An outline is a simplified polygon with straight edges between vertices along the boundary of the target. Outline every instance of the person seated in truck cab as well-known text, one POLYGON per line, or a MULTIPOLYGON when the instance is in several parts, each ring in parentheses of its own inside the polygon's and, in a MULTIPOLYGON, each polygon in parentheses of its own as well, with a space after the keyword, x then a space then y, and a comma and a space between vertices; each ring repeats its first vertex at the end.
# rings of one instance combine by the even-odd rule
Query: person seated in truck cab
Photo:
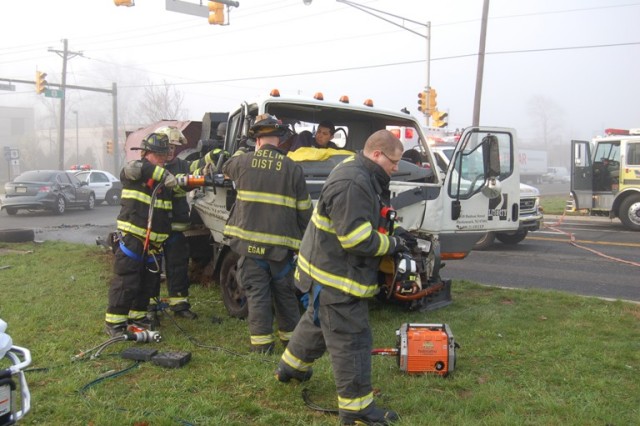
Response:
POLYGON ((335 126, 332 122, 328 121, 321 121, 318 125, 314 138, 312 146, 318 148, 326 148, 341 149, 335 143, 331 141, 336 132, 335 126))
POLYGON ((323 121, 318 124, 318 126, 314 137, 310 132, 305 130, 294 136, 294 139, 291 145, 290 151, 294 151, 302 147, 310 147, 322 149, 330 148, 337 149, 342 149, 335 144, 335 143, 331 141, 336 132, 334 124, 329 121, 323 121))

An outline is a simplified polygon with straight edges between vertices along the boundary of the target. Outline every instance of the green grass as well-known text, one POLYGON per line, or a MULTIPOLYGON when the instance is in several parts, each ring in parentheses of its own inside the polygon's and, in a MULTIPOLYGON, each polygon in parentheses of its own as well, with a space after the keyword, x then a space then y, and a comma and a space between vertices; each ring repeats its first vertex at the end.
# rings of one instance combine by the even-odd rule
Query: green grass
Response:
MULTIPOLYGON (((174 322, 166 315, 162 317, 162 343, 154 344, 119 343, 111 346, 98 358, 70 362, 71 357, 106 340, 102 330, 112 256, 95 247, 56 242, 38 244, 0 244, 0 266, 11 266, 0 270, 0 317, 6 321, 14 344, 31 349, 33 362, 27 375, 32 397, 32 410, 21 424, 72 425, 336 425, 338 418, 306 408, 300 394, 306 386, 314 403, 331 409, 337 404, 329 360, 324 355, 314 366, 314 377, 306 385, 277 383, 272 374, 279 356, 248 355, 248 329, 244 321, 227 318, 217 287, 192 286, 194 309, 200 316, 199 320, 174 322), (143 362, 121 376, 105 379, 85 387, 100 376, 130 367, 133 363, 117 356, 123 349, 136 345, 167 351, 190 351, 193 359, 182 368, 170 369, 143 362), (225 317, 223 324, 210 323, 212 314, 225 317)), ((392 357, 373 357, 373 380, 379 405, 398 410, 405 425, 640 425, 640 305, 599 300, 540 290, 508 290, 477 285, 469 282, 454 282, 453 305, 433 312, 408 312, 398 306, 371 303, 371 318, 375 347, 395 347, 395 330, 404 322, 448 323, 461 347, 457 353, 457 369, 448 377, 403 375, 392 357)))
MULTIPOLYGON (((540 203, 542 207, 545 214, 560 215, 564 213, 566 202, 569 197, 567 196, 556 196, 558 195, 544 196, 544 195, 540 197, 540 203)), ((573 213, 566 213, 569 214, 575 214, 573 213)))

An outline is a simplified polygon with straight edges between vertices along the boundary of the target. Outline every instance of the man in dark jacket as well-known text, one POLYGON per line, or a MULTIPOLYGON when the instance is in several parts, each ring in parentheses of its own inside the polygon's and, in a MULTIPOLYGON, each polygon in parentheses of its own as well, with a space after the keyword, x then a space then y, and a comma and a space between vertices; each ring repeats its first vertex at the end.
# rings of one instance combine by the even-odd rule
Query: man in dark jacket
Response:
POLYGON ((386 225, 380 212, 382 207, 388 206, 390 175, 396 171, 403 152, 403 145, 390 131, 380 130, 369 137, 362 152, 345 160, 332 171, 323 187, 312 218, 301 243, 297 269, 295 275, 299 289, 310 294, 309 307, 299 322, 275 372, 276 378, 285 383, 294 378, 301 381, 308 380, 312 375, 311 364, 325 352, 329 352, 337 390, 339 413, 342 424, 387 424, 399 419, 395 412, 375 407, 371 379, 371 360, 372 336, 368 318, 368 299, 379 291, 377 278, 381 256, 409 250, 402 238, 377 231, 386 225))
POLYGON ((277 147, 290 136, 290 129, 274 117, 264 114, 257 117, 248 135, 256 140, 256 151, 249 153, 237 152, 223 167, 224 174, 234 182, 237 190, 237 198, 224 231, 225 235, 231 237, 230 248, 241 256, 239 264, 239 277, 248 299, 248 321, 252 352, 270 353, 274 350, 273 318, 272 307, 274 303, 279 338, 285 347, 300 317, 299 307, 293 283, 294 255, 299 248, 300 241, 311 216, 312 205, 301 166, 289 159, 277 147))
POLYGON ((146 316, 149 299, 158 291, 160 283, 161 262, 159 258, 163 242, 167 239, 171 230, 172 188, 176 186, 177 182, 174 176, 162 167, 166 161, 169 149, 169 141, 166 135, 158 133, 152 133, 143 139, 141 148, 132 148, 142 150, 141 160, 132 161, 126 164, 120 175, 123 186, 121 201, 121 210, 117 219, 117 228, 120 235, 119 244, 115 252, 114 271, 115 275, 109 289, 108 306, 105 317, 107 334, 113 337, 123 334, 126 330, 129 320, 135 326, 141 328, 150 328, 150 324, 146 316), (150 215, 152 220, 148 224, 150 215))

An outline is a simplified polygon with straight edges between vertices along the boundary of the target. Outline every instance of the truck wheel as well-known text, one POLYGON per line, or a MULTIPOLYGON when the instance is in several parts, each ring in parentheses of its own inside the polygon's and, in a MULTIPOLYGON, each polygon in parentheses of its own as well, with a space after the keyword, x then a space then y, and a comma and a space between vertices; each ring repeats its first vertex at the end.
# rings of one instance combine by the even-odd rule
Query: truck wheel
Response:
POLYGON ((495 238, 495 233, 493 232, 488 232, 479 240, 474 244, 473 249, 476 250, 484 250, 492 246, 495 238))
POLYGON ((525 239, 529 231, 525 230, 524 231, 513 233, 515 234, 500 233, 496 233, 496 239, 497 239, 504 244, 513 245, 517 244, 525 239))
POLYGON ((640 231, 640 195, 636 194, 627 197, 621 204, 620 209, 619 217, 622 223, 629 229, 635 231, 640 231))
POLYGON ((229 250, 224 257, 220 270, 219 281, 221 288, 223 302, 230 316, 237 318, 246 318, 248 315, 248 306, 246 297, 240 283, 238 275, 237 263, 240 257, 235 253, 229 250))

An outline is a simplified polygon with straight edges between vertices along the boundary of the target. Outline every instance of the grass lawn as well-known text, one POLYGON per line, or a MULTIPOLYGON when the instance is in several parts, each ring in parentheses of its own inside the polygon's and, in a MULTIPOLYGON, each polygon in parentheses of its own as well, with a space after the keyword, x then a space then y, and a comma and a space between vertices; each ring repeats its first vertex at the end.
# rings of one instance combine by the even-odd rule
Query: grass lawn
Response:
MULTIPOLYGON (((325 355, 314 366, 314 377, 306 384, 281 384, 272 377, 278 356, 250 355, 247 323, 227 316, 217 287, 192 286, 193 310, 201 315, 196 321, 175 320, 167 314, 162 316, 162 342, 155 344, 119 343, 109 346, 96 360, 86 356, 73 363, 70 358, 107 340, 102 330, 112 256, 98 247, 56 242, 16 244, 0 243, 0 274, 0 317, 6 321, 14 344, 31 349, 33 361, 27 375, 32 397, 32 409, 21 424, 76 425, 337 425, 337 417, 307 408, 300 394, 306 388, 313 403, 333 410, 337 403, 330 365, 325 355), (162 352, 189 351, 192 361, 180 368, 164 368, 148 362, 137 363, 120 358, 120 352, 129 347, 155 348, 162 352), (225 318, 221 325, 210 322, 213 314, 225 318)), ((404 322, 448 323, 461 347, 457 352, 457 365, 450 377, 410 376, 401 372, 394 357, 373 357, 373 380, 379 405, 396 410, 402 416, 401 425, 640 425, 640 305, 618 301, 612 302, 542 290, 509 290, 456 281, 453 287, 453 305, 433 312, 408 312, 401 307, 371 302, 371 318, 375 347, 395 347, 395 332, 404 322)))

